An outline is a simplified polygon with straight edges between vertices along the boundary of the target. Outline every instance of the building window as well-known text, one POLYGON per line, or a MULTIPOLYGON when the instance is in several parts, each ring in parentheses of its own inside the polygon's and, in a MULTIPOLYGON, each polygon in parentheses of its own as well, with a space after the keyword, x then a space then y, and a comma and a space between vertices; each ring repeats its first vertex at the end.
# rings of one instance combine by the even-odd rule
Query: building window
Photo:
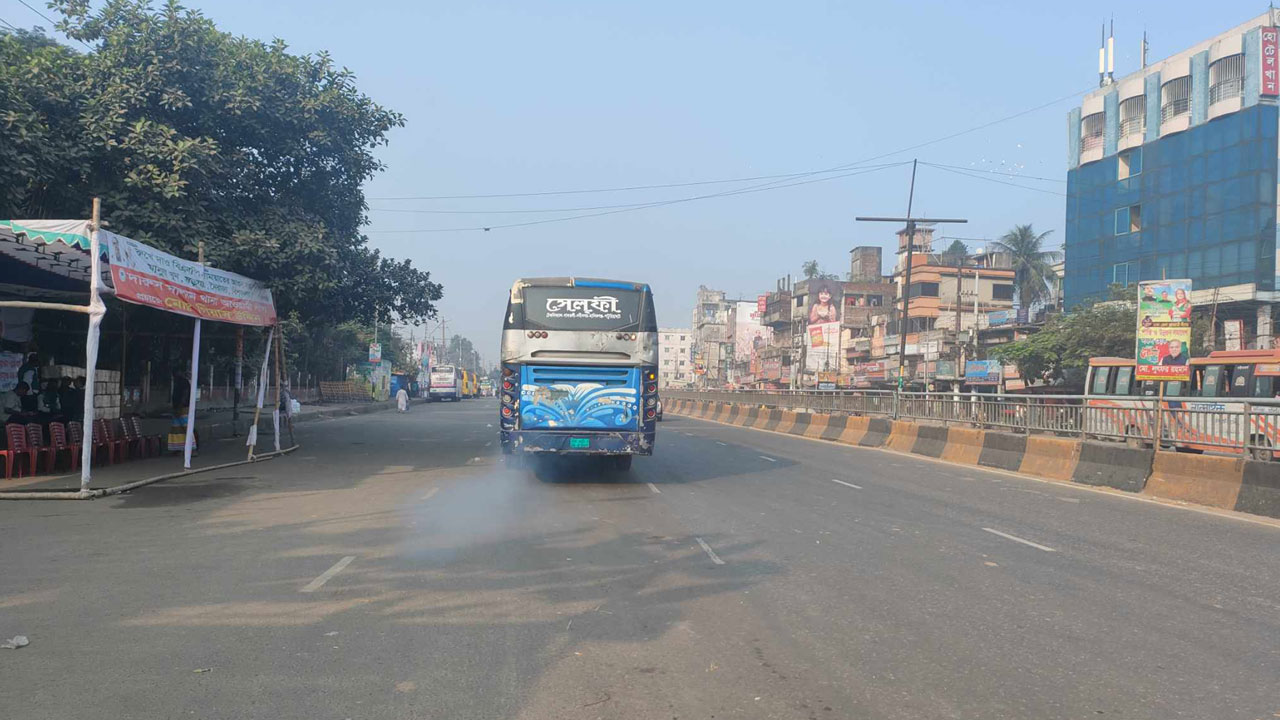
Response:
POLYGON ((679 338, 680 342, 684 342, 686 341, 686 337, 685 335, 681 335, 679 338))
POLYGON ((1190 95, 1191 81, 1189 76, 1183 76, 1164 83, 1161 88, 1161 123, 1166 122, 1181 115, 1189 113, 1191 100, 1190 95))
POLYGON ((1145 95, 1139 95, 1122 100, 1119 105, 1119 133, 1121 138, 1133 135, 1142 135, 1145 130, 1145 95))
POLYGON ((1141 205, 1135 205, 1127 207, 1120 208, 1115 211, 1115 236, 1141 231, 1141 205))
POLYGON ((1209 101, 1211 105, 1220 101, 1242 96, 1244 84, 1244 54, 1236 54, 1219 59, 1209 66, 1209 101))
POLYGON ((994 300, 1012 300, 1014 293, 1014 286, 1011 284, 999 284, 992 286, 992 296, 994 300))
POLYGON ((939 283, 933 282, 923 282, 921 283, 912 283, 909 297, 939 297, 939 283))
POLYGON ((1081 131, 1080 148, 1081 152, 1102 148, 1105 131, 1105 113, 1094 113, 1083 118, 1081 122, 1081 131))
POLYGON ((1121 180, 1138 175, 1142 172, 1142 148, 1138 147, 1119 153, 1117 166, 1118 178, 1121 180))
POLYGON ((1112 277, 1112 283, 1127 286, 1138 281, 1138 268, 1136 263, 1132 262, 1127 262, 1123 263, 1118 263, 1113 266, 1112 277))

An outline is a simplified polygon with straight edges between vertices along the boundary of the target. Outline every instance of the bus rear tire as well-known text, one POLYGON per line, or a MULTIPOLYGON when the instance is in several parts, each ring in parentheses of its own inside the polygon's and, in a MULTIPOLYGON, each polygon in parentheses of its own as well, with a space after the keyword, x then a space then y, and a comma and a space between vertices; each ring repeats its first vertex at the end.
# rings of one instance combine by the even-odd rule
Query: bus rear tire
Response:
POLYGON ((620 455, 614 457, 613 465, 615 470, 619 472, 627 472, 631 470, 633 457, 632 455, 620 455))

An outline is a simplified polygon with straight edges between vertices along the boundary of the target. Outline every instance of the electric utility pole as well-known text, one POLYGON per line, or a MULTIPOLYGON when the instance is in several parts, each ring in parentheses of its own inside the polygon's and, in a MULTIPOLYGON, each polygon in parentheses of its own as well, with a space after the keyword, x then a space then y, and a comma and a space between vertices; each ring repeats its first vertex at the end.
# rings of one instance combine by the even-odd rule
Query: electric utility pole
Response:
POLYGON ((912 212, 917 161, 913 158, 907 213, 907 217, 855 217, 855 221, 904 223, 907 239, 901 311, 899 322, 898 385, 899 392, 904 388, 904 372, 909 302, 911 291, 911 278, 916 229, 918 224, 961 223, 967 223, 967 219, 912 217, 912 212))

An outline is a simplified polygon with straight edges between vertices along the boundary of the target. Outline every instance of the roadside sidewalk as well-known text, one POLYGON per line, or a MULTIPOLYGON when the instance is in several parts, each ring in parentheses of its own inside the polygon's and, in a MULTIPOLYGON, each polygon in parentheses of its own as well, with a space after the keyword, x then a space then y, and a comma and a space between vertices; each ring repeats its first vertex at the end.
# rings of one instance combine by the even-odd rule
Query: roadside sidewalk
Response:
MULTIPOLYGON (((192 471, 247 459, 246 434, 253 419, 253 407, 241 410, 236 437, 231 436, 231 410, 219 411, 197 419, 196 428, 200 435, 199 455, 192 458, 192 471)), ((90 489, 108 488, 144 479, 183 471, 182 453, 165 453, 160 456, 147 459, 132 459, 112 465, 94 463, 90 489)), ((25 491, 78 490, 80 474, 64 468, 53 474, 0 479, 0 492, 25 491)), ((304 405, 294 419, 295 424, 357 415, 395 409, 395 402, 372 402, 346 405, 304 405)), ((264 408, 259 424, 258 451, 263 454, 275 450, 270 408, 264 408)), ((143 434, 161 436, 163 442, 171 421, 166 418, 143 418, 143 434)), ((286 448, 291 445, 287 428, 282 427, 281 447, 286 448)))

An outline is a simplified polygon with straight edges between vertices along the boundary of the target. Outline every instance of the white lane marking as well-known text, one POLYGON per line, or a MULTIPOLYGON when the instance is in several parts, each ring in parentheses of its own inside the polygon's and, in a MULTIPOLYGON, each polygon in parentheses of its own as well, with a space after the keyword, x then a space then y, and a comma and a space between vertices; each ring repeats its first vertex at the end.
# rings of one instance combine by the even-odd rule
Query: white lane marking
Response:
POLYGON ((433 496, 439 491, 439 487, 432 487, 427 493, 423 495, 421 499, 425 501, 429 499, 433 496))
POLYGON ((719 565, 726 564, 723 560, 719 558, 709 545, 701 538, 697 536, 696 541, 710 558, 714 564, 719 565))
POLYGON ((716 444, 723 446, 727 446, 727 443, 722 442, 720 441, 716 441, 716 444))
POLYGON ((661 492, 654 483, 651 482, 647 483, 650 490, 655 494, 660 494, 661 492))
POLYGON ((1026 545, 1048 552, 1058 552, 1053 548, 1049 547, 1021 538, 990 528, 983 527, 983 530, 992 534, 1026 545))
POLYGON ((833 482, 852 488, 857 489, 863 489, 861 486, 843 481, 836 479, 832 479, 832 483, 833 482))
POLYGON ((759 457, 767 461, 772 462, 777 462, 777 460, 770 457, 761 455, 759 457))
POLYGON ((493 441, 490 441, 485 443, 484 447, 488 447, 491 446, 492 442, 493 441))
POLYGON ((302 588, 299 592, 310 593, 315 591, 321 587, 329 580, 341 571, 355 559, 355 556, 345 556, 326 571, 302 588))

